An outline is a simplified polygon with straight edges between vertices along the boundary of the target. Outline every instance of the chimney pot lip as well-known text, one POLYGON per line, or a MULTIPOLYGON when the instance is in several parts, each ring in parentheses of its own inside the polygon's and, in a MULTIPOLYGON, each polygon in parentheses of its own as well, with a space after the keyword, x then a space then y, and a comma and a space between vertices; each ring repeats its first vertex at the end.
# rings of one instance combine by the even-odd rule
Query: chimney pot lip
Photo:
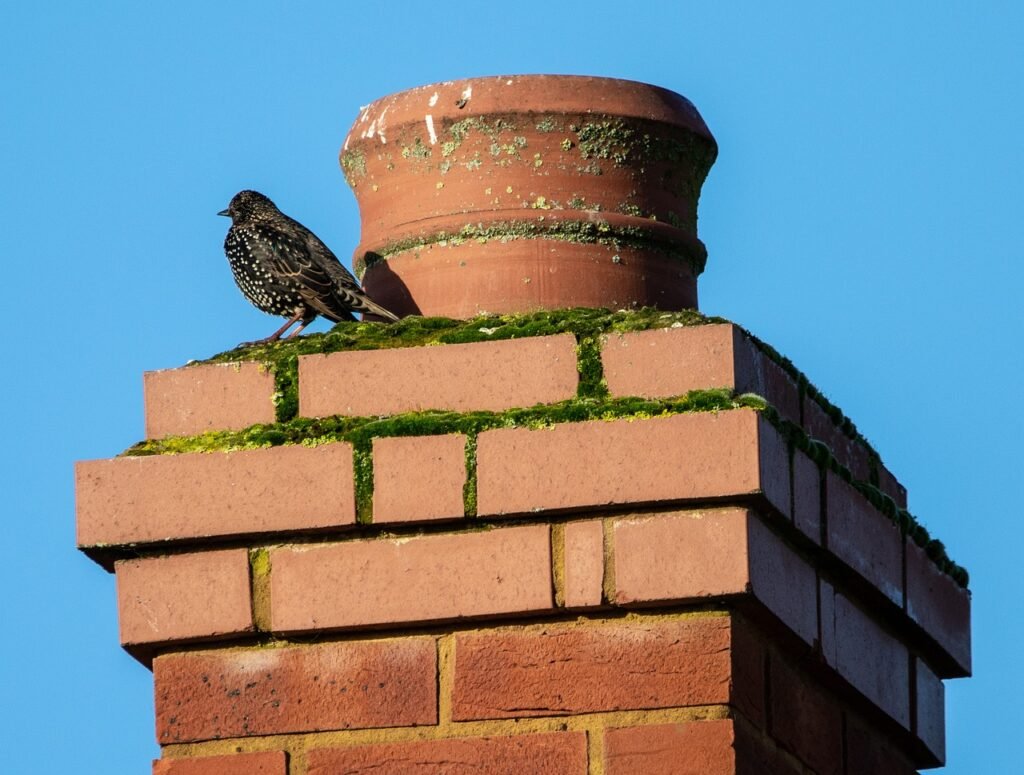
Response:
POLYGON ((422 121, 429 114, 433 123, 469 118, 481 113, 540 114, 551 112, 644 118, 673 125, 692 132, 717 148, 717 144, 703 118, 690 100, 678 93, 660 86, 633 80, 600 76, 549 74, 521 74, 472 77, 426 84, 380 97, 362 108, 345 141, 346 148, 387 125, 393 126, 422 121))

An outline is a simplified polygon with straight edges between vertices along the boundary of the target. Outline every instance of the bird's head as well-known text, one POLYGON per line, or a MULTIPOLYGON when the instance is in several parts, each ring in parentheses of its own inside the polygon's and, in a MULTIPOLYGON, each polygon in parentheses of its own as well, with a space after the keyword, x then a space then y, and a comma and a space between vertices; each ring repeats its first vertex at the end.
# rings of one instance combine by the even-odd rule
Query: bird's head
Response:
POLYGON ((218 215, 230 217, 234 223, 240 223, 256 221, 274 217, 279 211, 269 198, 258 192, 250 190, 243 190, 234 196, 225 210, 220 211, 218 215))

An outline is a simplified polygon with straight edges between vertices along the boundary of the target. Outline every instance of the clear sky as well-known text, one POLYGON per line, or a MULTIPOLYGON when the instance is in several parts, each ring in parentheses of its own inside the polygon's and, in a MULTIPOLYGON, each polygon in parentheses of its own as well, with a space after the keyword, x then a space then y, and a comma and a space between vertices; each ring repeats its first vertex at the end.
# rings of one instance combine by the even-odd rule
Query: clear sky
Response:
POLYGON ((1 768, 7 773, 143 773, 157 751, 153 731, 151 674, 118 648, 113 578, 74 550, 72 460, 112 456, 142 437, 141 375, 144 370, 176 366, 271 332, 278 322, 250 308, 234 288, 221 246, 227 222, 215 215, 241 187, 263 190, 347 258, 358 239, 358 210, 337 165, 337 151, 360 106, 396 90, 464 76, 544 72, 613 76, 655 83, 690 97, 721 145, 700 204, 700 234, 711 254, 700 287, 701 309, 739 322, 786 354, 850 415, 909 489, 911 509, 973 575, 975 678, 947 683, 950 775, 1018 772, 1022 682, 1021 466, 1022 413, 1013 396, 1022 383, 1022 181, 1024 177, 1024 6, 1019 3, 622 3, 467 3, 99 2, 5 3, 0 13, 0 289, 5 315, 0 591, 1 768))

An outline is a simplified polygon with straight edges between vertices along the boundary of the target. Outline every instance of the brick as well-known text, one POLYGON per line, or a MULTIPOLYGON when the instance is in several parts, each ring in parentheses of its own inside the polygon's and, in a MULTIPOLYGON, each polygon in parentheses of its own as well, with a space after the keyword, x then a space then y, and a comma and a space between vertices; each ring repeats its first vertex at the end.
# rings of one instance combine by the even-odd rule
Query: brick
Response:
POLYGON ((906 488, 902 485, 885 465, 878 461, 877 466, 879 478, 879 489, 893 499, 898 507, 906 509, 908 504, 906 488))
POLYGON ((865 497, 830 470, 826 475, 827 529, 827 549, 840 559, 897 605, 902 605, 903 595, 902 570, 902 538, 896 525, 869 503, 865 497))
POLYGON ((287 761, 285 751, 270 751, 253 753, 239 753, 228 755, 174 759, 162 759, 153 762, 153 775, 287 775, 287 761))
POLYGON ((458 411, 489 410, 494 411, 556 402, 575 397, 578 385, 576 342, 571 334, 467 344, 343 352, 298 357, 300 416, 315 417, 335 415, 385 415, 432 409, 458 411))
POLYGON ((940 766, 945 763, 946 755, 945 722, 945 695, 943 682, 922 659, 915 658, 915 690, 916 694, 915 715, 913 731, 935 758, 934 764, 940 766))
POLYGON ((774 656, 771 661, 770 681, 771 689, 771 736, 782 746, 820 775, 843 775, 842 748, 843 724, 841 706, 837 700, 822 690, 811 678, 774 656))
POLYGON ((460 434, 428 436, 375 438, 373 442, 374 491, 373 500, 373 523, 381 523, 462 518, 464 514, 464 486, 466 477, 465 436, 460 434))
POLYGON ((682 395, 692 390, 718 388, 735 388, 737 383, 737 345, 743 335, 733 324, 712 324, 614 334, 602 337, 602 358, 605 380, 612 396, 668 397, 682 395))
POLYGON ((605 731, 604 768, 605 775, 732 775, 736 774, 736 754, 733 746, 734 738, 733 721, 726 719, 673 724, 664 724, 610 729, 605 731))
POLYGON ((766 703, 766 677, 767 655, 765 636, 744 619, 734 615, 730 643, 733 665, 732 688, 732 704, 743 716, 759 729, 765 729, 767 724, 766 703))
POLYGON ((864 696, 905 728, 910 730, 910 690, 909 657, 906 647, 898 640, 890 635, 865 613, 839 593, 832 593, 832 588, 823 584, 822 615, 822 650, 827 663, 864 696))
POLYGON ((352 449, 347 443, 330 443, 313 448, 297 445, 244 451, 129 457, 76 463, 77 537, 79 546, 121 545, 217 536, 244 535, 303 530, 355 524, 352 449))
POLYGON ((816 579, 814 570, 779 539, 752 513, 744 509, 722 509, 616 520, 613 524, 616 603, 625 605, 655 601, 686 600, 751 593, 808 644, 814 643, 818 628, 816 610, 816 579))
POLYGON ((867 450, 862 443, 849 437, 836 426, 819 403, 809 396, 805 396, 803 406, 803 421, 805 430, 808 435, 825 443, 829 448, 839 463, 850 470, 856 480, 870 481, 870 459, 867 450))
POLYGON ((789 508, 788 453, 776 430, 755 411, 743 409, 711 413, 693 413, 642 420, 593 421, 561 424, 549 429, 498 429, 482 432, 478 438, 478 513, 482 516, 531 513, 541 511, 732 496, 759 493, 785 514, 789 508))
POLYGON ((846 775, 917 775, 917 770, 899 750, 897 746, 882 733, 870 727, 864 722, 856 717, 848 714, 846 725, 846 775))
POLYGON ((250 362, 199 365, 176 369, 145 372, 144 377, 145 437, 153 439, 176 435, 195 435, 211 430, 240 430, 255 424, 274 423, 276 418, 273 397, 276 389, 273 376, 263 364, 250 362))
POLYGON ((452 714, 455 721, 571 714, 617 710, 723 704, 729 701, 730 677, 730 619, 723 615, 664 621, 634 621, 596 626, 559 625, 498 630, 482 633, 456 633, 452 714))
POLYGON ((821 470, 815 462, 799 449, 794 449, 792 463, 793 487, 793 518, 795 526, 805 535, 817 544, 821 545, 821 530, 822 526, 821 507, 821 470))
POLYGON ((778 364, 765 354, 759 353, 762 384, 753 388, 747 388, 742 392, 756 392, 763 396, 779 413, 782 417, 800 427, 802 418, 800 394, 798 386, 792 377, 778 364))
POLYGON ((576 607, 598 606, 602 603, 604 568, 604 530, 601 520, 567 522, 564 527, 564 605, 571 608, 576 607))
POLYGON ((529 734, 501 737, 464 738, 379 744, 327 749, 312 749, 308 755, 308 775, 335 775, 342 772, 352 775, 434 775, 442 772, 446 775, 472 775, 483 772, 496 775, 519 775, 523 773, 542 775, 586 775, 588 768, 587 740, 584 732, 559 732, 544 734, 529 734))
POLYGON ((906 544, 906 611, 909 617, 924 629, 942 650, 946 677, 970 675, 972 669, 970 617, 971 600, 970 593, 937 568, 922 548, 907 539, 906 544))
POLYGON ((151 644, 182 640, 219 637, 253 631, 248 554, 244 548, 120 561, 115 564, 121 641, 123 645, 151 644))
POLYGON ((173 653, 158 656, 154 661, 157 739, 161 745, 223 738, 333 730, 433 724, 437 722, 436 648, 434 638, 412 638, 240 649, 173 653))
POLYGON ((295 632, 378 624, 447 620, 464 617, 540 611, 553 608, 549 526, 535 525, 468 533, 352 541, 342 543, 283 547, 271 551, 271 619, 274 632, 295 632))
POLYGON ((605 379, 612 396, 640 396, 656 398, 682 395, 692 390, 729 387, 739 393, 757 393, 777 408, 783 417, 800 424, 800 407, 797 386, 785 371, 760 351, 739 328, 731 324, 711 324, 608 335, 602 338, 602 357, 605 379))

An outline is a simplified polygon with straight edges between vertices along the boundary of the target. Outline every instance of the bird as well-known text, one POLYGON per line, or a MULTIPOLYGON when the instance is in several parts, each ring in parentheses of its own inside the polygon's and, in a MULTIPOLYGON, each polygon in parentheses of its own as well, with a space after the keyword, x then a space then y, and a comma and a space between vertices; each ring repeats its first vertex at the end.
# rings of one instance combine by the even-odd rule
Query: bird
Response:
POLYGON ((352 312, 370 313, 390 321, 397 321, 398 317, 369 298, 354 276, 343 266, 331 250, 309 229, 280 211, 267 196, 252 190, 243 190, 236 194, 218 215, 231 218, 232 223, 225 238, 224 249, 236 283, 247 300, 263 312, 287 318, 286 324, 267 337, 244 345, 275 342, 296 323, 301 324, 288 336, 293 338, 319 315, 333 322, 356 319, 352 312))

